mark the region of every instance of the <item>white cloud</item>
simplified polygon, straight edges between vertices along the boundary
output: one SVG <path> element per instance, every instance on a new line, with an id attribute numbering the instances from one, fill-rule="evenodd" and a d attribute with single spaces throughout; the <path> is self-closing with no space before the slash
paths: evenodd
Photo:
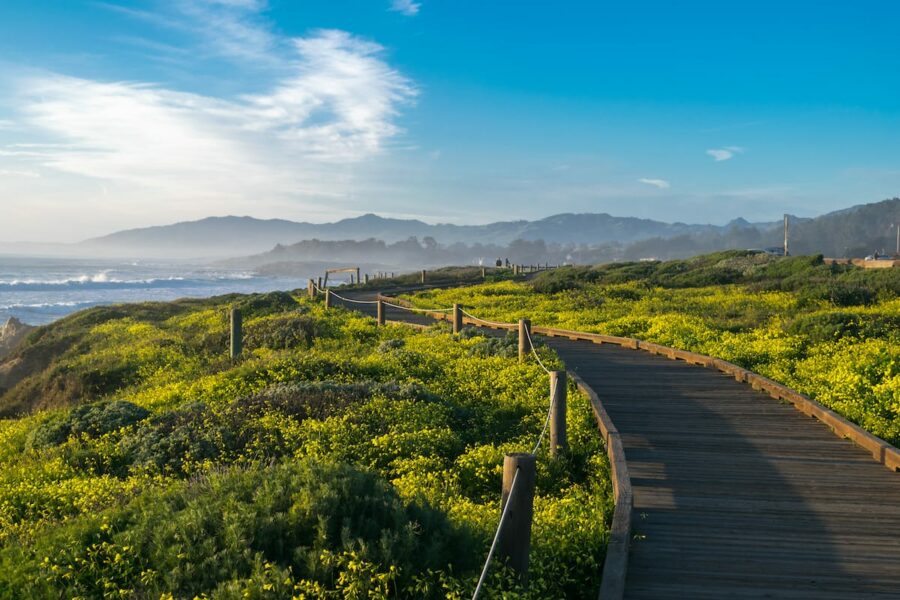
<path id="1" fill-rule="evenodd" d="M 414 84 L 383 61 L 381 46 L 341 31 L 327 30 L 291 40 L 295 52 L 289 60 L 289 74 L 272 84 L 268 92 L 229 99 L 178 91 L 147 83 L 97 81 L 52 74 L 33 76 L 20 81 L 16 103 L 21 107 L 19 120 L 52 144 L 21 144 L 0 148 L 0 154 L 55 170 L 163 192 L 169 199 L 256 198 L 341 195 L 348 185 L 347 165 L 376 156 L 401 132 L 395 121 L 401 107 L 416 95 Z"/>
<path id="2" fill-rule="evenodd" d="M 712 157 L 716 162 L 729 160 L 734 157 L 735 154 L 744 152 L 744 148 L 739 146 L 725 146 L 725 147 L 707 150 L 706 154 Z"/>
<path id="3" fill-rule="evenodd" d="M 0 177 L 15 177 L 38 178 L 41 176 L 39 172 L 32 170 L 0 169 Z"/>
<path id="4" fill-rule="evenodd" d="M 399 12 L 407 16 L 415 16 L 419 11 L 421 7 L 421 3 L 410 0 L 392 0 L 390 11 Z"/>
<path id="5" fill-rule="evenodd" d="M 670 189 L 670 183 L 666 180 L 662 179 L 644 178 L 639 178 L 637 181 L 641 183 L 656 187 L 660 189 Z"/>

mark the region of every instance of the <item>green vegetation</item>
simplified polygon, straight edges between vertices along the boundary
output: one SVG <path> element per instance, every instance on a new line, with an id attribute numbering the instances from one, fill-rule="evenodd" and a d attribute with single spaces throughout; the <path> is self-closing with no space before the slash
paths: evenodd
<path id="1" fill-rule="evenodd" d="M 411 298 L 421 306 L 444 307 L 458 301 L 483 318 L 510 321 L 529 317 L 537 325 L 631 337 L 719 357 L 772 378 L 810 396 L 894 445 L 900 445 L 900 269 L 865 270 L 845 265 L 825 265 L 820 256 L 780 258 L 760 253 L 733 250 L 680 261 L 617 263 L 594 267 L 573 267 L 542 273 L 527 283 L 504 282 L 473 287 L 422 292 Z"/>
<path id="2" fill-rule="evenodd" d="M 281 293 L 91 309 L 37 330 L 0 365 L 2 380 L 0 435 L 0 598 L 463 598 L 471 595 L 498 520 L 502 456 L 507 452 L 531 449 L 546 416 L 548 387 L 545 374 L 535 363 L 518 364 L 511 341 L 488 339 L 470 330 L 456 337 L 440 326 L 422 332 L 405 326 L 374 327 L 374 320 Z M 555 462 L 539 452 L 530 589 L 522 591 L 502 564 L 495 565 L 486 598 L 589 598 L 597 594 L 612 502 L 606 460 L 587 400 L 571 390 L 568 420 L 571 451 Z M 234 304 L 244 310 L 245 354 L 234 362 L 227 356 L 227 309 Z M 539 349 L 545 362 L 557 360 L 547 348 Z"/>

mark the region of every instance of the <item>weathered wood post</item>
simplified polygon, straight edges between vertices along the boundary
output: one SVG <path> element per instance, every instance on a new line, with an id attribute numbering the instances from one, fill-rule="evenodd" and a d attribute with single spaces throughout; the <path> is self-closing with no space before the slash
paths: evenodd
<path id="1" fill-rule="evenodd" d="M 316 296 L 316 292 L 315 283 L 311 277 L 308 281 L 308 285 L 307 289 L 308 293 L 308 297 L 313 300 Z"/>
<path id="2" fill-rule="evenodd" d="M 232 308 L 230 311 L 230 355 L 232 359 L 236 358 L 242 353 L 242 317 L 240 309 L 236 308 Z"/>
<path id="3" fill-rule="evenodd" d="M 424 284 L 426 283 L 426 270 L 424 269 L 422 270 L 421 271 L 421 283 Z"/>
<path id="4" fill-rule="evenodd" d="M 352 286 L 355 282 L 354 278 L 354 274 L 352 272 L 350 275 L 350 283 Z"/>
<path id="5" fill-rule="evenodd" d="M 356 282 L 358 285 L 361 281 L 360 276 L 360 269 L 358 266 L 356 269 Z"/>
<path id="6" fill-rule="evenodd" d="M 323 277 L 319 276 L 317 285 L 319 289 L 322 289 L 323 287 L 323 283 L 322 278 Z"/>
<path id="7" fill-rule="evenodd" d="M 331 290 L 326 288 L 325 293 L 325 307 L 326 309 L 330 309 L 332 304 L 331 294 Z"/>
<path id="8" fill-rule="evenodd" d="M 527 354 L 532 349 L 529 341 L 531 330 L 531 324 L 529 319 L 520 319 L 518 330 L 519 334 L 518 347 L 519 362 L 524 362 Z"/>
<path id="9" fill-rule="evenodd" d="M 498 540 L 498 558 L 505 561 L 518 575 L 523 584 L 527 584 L 533 510 L 533 502 L 536 474 L 536 460 L 534 455 L 526 453 L 511 453 L 504 456 L 501 503 L 501 513 L 508 506 L 508 514 Z M 514 478 L 516 487 L 512 487 Z"/>
<path id="10" fill-rule="evenodd" d="M 487 268 L 483 267 L 481 269 L 481 275 L 482 279 L 485 279 L 486 277 L 486 269 Z"/>
<path id="11" fill-rule="evenodd" d="M 382 326 L 385 324 L 385 320 L 384 303 L 380 298 L 377 302 L 377 325 Z"/>
<path id="12" fill-rule="evenodd" d="M 567 404 L 567 383 L 565 371 L 550 371 L 550 396 L 551 400 L 550 433 L 550 444 L 551 456 L 557 457 L 561 451 L 565 451 L 567 447 L 567 431 L 566 426 Z"/>
<path id="13" fill-rule="evenodd" d="M 462 331 L 463 325 L 463 316 L 461 307 L 458 303 L 454 303 L 453 308 L 453 333 L 458 334 Z"/>
<path id="14" fill-rule="evenodd" d="M 367 273 L 365 274 L 364 275 L 364 283 L 367 284 L 369 283 L 369 274 Z"/>

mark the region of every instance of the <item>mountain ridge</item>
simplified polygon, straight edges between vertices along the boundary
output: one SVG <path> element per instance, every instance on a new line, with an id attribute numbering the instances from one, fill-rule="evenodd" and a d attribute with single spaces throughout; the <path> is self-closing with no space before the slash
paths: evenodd
<path id="1" fill-rule="evenodd" d="M 730 225 L 671 223 L 634 217 L 618 217 L 605 213 L 559 213 L 537 220 L 499 221 L 481 225 L 431 224 L 415 219 L 401 219 L 382 217 L 372 212 L 359 216 L 321 224 L 281 219 L 259 219 L 248 216 L 213 216 L 198 220 L 125 230 L 81 242 L 77 245 L 82 249 L 150 251 L 178 246 L 183 250 L 234 253 L 236 241 L 241 244 L 241 253 L 251 253 L 270 249 L 277 244 L 290 244 L 309 239 L 329 241 L 376 239 L 391 243 L 414 237 L 421 239 L 429 237 L 444 245 L 478 243 L 488 240 L 492 243 L 504 245 L 518 239 L 554 243 L 596 244 L 605 243 L 626 243 L 654 237 L 668 238 L 683 235 L 707 234 L 726 230 Z M 745 227 L 769 227 L 772 223 L 750 223 L 742 219 Z"/>

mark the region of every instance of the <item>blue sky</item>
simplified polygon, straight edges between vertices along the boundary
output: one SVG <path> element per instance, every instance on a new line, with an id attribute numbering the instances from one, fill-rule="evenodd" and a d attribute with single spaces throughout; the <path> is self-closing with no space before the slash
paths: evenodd
<path id="1" fill-rule="evenodd" d="M 432 0 L 154 0 L 143 2 L 60 0 L 5 0 L 0 5 L 0 200 L 4 217 L 19 239 L 74 240 L 121 228 L 226 214 L 322 221 L 369 213 L 457 223 L 541 217 L 560 212 L 602 212 L 670 220 L 722 223 L 740 215 L 751 220 L 774 220 L 784 212 L 807 216 L 900 194 L 900 36 L 895 35 L 900 9 L 896 2 L 571 2 Z"/>

